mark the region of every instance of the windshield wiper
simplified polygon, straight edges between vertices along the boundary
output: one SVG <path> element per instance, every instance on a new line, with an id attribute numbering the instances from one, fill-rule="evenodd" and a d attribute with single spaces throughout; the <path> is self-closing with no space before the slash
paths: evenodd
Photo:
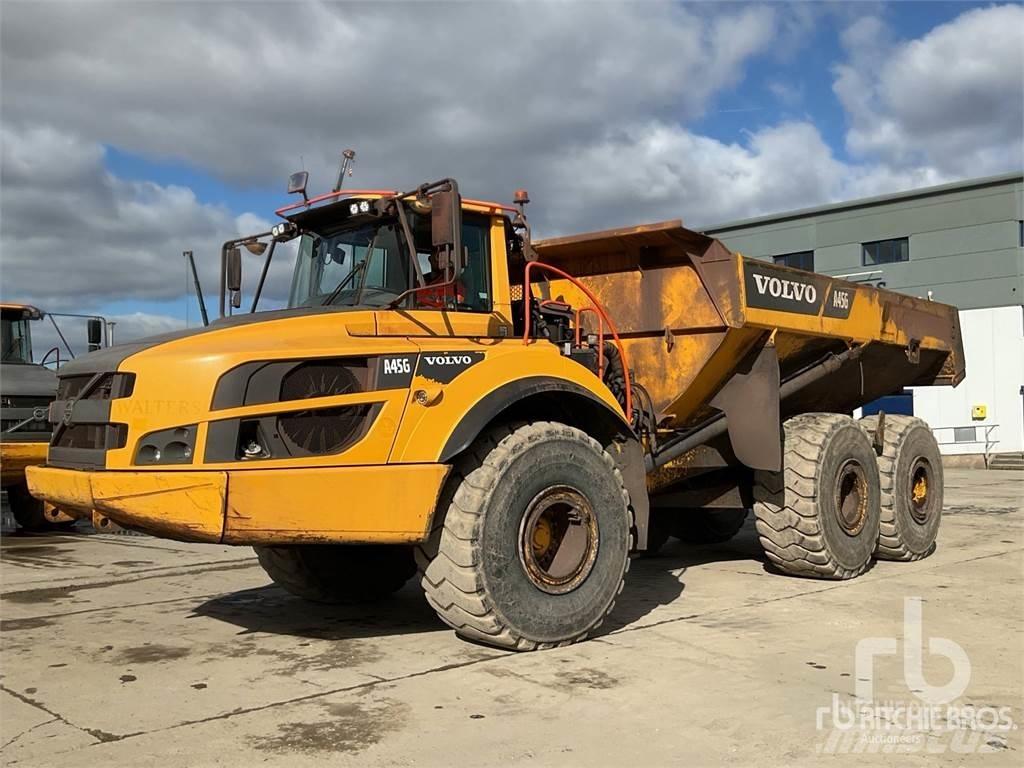
<path id="1" fill-rule="evenodd" d="M 366 257 L 356 265 L 350 273 L 335 289 L 324 301 L 322 305 L 326 306 L 332 303 L 344 288 L 351 280 L 365 270 L 373 256 L 374 249 L 379 233 L 383 227 L 380 227 L 374 231 L 367 247 L 366 253 Z M 360 282 L 353 306 L 359 303 L 365 283 L 365 277 Z"/>
<path id="2" fill-rule="evenodd" d="M 331 305 L 341 292 L 365 267 L 369 259 L 369 253 L 368 256 L 357 264 L 351 271 L 322 303 L 323 306 Z"/>
<path id="3" fill-rule="evenodd" d="M 375 230 L 367 248 L 367 254 L 363 262 L 364 269 L 369 263 L 373 256 L 375 244 L 380 233 L 383 228 L 382 226 Z M 361 279 L 353 304 L 354 306 L 360 303 L 368 274 L 368 271 Z"/>

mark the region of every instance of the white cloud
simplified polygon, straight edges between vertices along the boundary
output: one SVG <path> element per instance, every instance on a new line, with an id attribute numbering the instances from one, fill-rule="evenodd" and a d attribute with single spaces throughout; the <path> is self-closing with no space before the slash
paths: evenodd
<path id="1" fill-rule="evenodd" d="M 359 184 L 412 185 L 428 178 L 455 174 L 482 195 L 508 195 L 518 183 L 540 185 L 548 162 L 578 144 L 601 139 L 609 127 L 630 122 L 638 115 L 686 120 L 699 116 L 717 92 L 739 81 L 751 56 L 768 49 L 784 8 L 697 5 L 531 2 L 491 4 L 351 4 L 190 3 L 68 4 L 56 15 L 48 4 L 15 4 L 5 9 L 2 43 L 5 113 L 27 123 L 59 124 L 88 139 L 151 155 L 179 159 L 235 181 L 279 182 L 304 157 L 320 187 L 326 185 L 338 151 L 351 144 L 360 152 Z"/>
<path id="2" fill-rule="evenodd" d="M 0 197 L 3 294 L 51 308 L 101 309 L 116 300 L 160 304 L 181 299 L 186 287 L 182 250 L 194 249 L 209 299 L 218 285 L 218 246 L 229 237 L 269 227 L 270 210 L 237 215 L 184 187 L 123 179 L 106 170 L 103 145 L 190 165 L 221 179 L 241 183 L 278 183 L 304 159 L 318 191 L 330 185 L 341 147 L 358 149 L 356 186 L 403 186 L 454 174 L 471 196 L 506 199 L 517 185 L 531 189 L 534 228 L 541 236 L 680 216 L 695 226 L 1020 167 L 1022 9 L 1013 5 L 970 11 L 914 41 L 897 41 L 884 23 L 858 5 L 843 38 L 845 60 L 836 67 L 834 89 L 849 119 L 847 146 L 855 160 L 839 158 L 808 118 L 759 127 L 737 141 L 719 140 L 688 128 L 724 93 L 741 82 L 757 57 L 794 55 L 820 13 L 806 5 L 768 6 L 588 3 L 408 4 L 135 3 L 110 4 L 25 3 L 7 4 L 0 36 L 3 189 Z M 271 274 L 269 302 L 281 302 L 287 289 L 290 249 L 281 249 Z M 798 87 L 778 80 L 768 86 L 783 103 L 796 103 Z M 260 269 L 257 257 L 244 256 L 249 286 Z M 140 317 L 125 326 L 147 327 Z"/>
<path id="3" fill-rule="evenodd" d="M 804 95 L 802 85 L 777 80 L 773 80 L 768 83 L 768 89 L 778 100 L 783 106 L 791 108 L 799 105 L 803 101 Z"/>
<path id="4" fill-rule="evenodd" d="M 87 321 L 82 318 L 72 318 L 55 316 L 53 320 L 63 336 L 62 341 L 49 317 L 31 324 L 33 358 L 39 363 L 53 347 L 59 347 L 61 361 L 69 359 L 67 344 L 75 356 L 83 354 L 87 351 Z M 112 330 L 114 343 L 121 343 L 157 334 L 177 330 L 184 327 L 184 321 L 180 318 L 163 315 L 140 312 L 106 315 L 105 319 L 114 323 Z M 54 356 L 50 355 L 49 360 L 53 360 Z"/>
<path id="5" fill-rule="evenodd" d="M 847 29 L 842 39 L 849 59 L 837 67 L 834 88 L 851 121 L 846 146 L 857 156 L 895 168 L 928 167 L 943 177 L 975 176 L 1021 168 L 1024 163 L 1024 8 L 1018 5 L 1005 5 L 967 11 L 918 39 L 896 42 L 882 20 L 869 16 L 858 20 Z"/>
<path id="6" fill-rule="evenodd" d="M 251 214 L 235 217 L 224 207 L 201 203 L 190 188 L 124 180 L 106 171 L 102 146 L 47 126 L 22 129 L 5 124 L 0 130 L 3 175 L 0 193 L 3 294 L 7 299 L 28 300 L 49 311 L 90 309 L 110 301 L 168 301 L 181 296 L 185 283 L 184 250 L 193 249 L 207 298 L 218 287 L 220 242 L 249 231 L 258 218 Z M 282 299 L 287 286 L 287 266 L 281 258 L 272 273 L 267 298 Z M 248 280 L 254 280 L 260 263 L 254 258 L 246 261 Z M 270 228 L 262 220 L 259 229 Z"/>
<path id="7" fill-rule="evenodd" d="M 943 178 L 927 170 L 894 171 L 875 166 L 850 164 L 838 159 L 812 123 L 796 120 L 750 133 L 744 143 L 724 143 L 671 124 L 643 124 L 616 137 L 566 156 L 556 167 L 554 177 L 566 181 L 555 197 L 556 219 L 574 220 L 584 215 L 582 206 L 611 226 L 636 223 L 635 210 L 644 209 L 646 220 L 684 217 L 686 224 L 700 227 L 731 220 L 940 182 Z M 603 173 L 595 176 L 594 168 L 602 169 Z"/>

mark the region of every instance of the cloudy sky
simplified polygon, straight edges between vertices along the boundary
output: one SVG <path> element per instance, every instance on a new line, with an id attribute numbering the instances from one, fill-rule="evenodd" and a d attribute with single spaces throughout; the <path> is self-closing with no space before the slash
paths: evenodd
<path id="1" fill-rule="evenodd" d="M 188 296 L 182 250 L 195 251 L 207 292 L 215 286 L 219 242 L 266 226 L 283 200 L 286 174 L 305 166 L 316 192 L 330 188 L 342 148 L 358 151 L 354 185 L 406 188 L 429 179 L 455 175 L 466 195 L 508 200 L 516 186 L 530 189 L 533 230 L 541 236 L 676 217 L 695 227 L 747 216 L 1020 169 L 1024 164 L 1024 6 L 949 2 L 752 4 L 505 2 L 498 3 L 70 2 L 4 0 L 0 13 L 0 138 L 2 142 L 0 229 L 2 296 L 56 311 L 100 312 L 117 319 L 120 340 L 198 321 L 198 310 Z M 288 264 L 280 264 L 268 298 L 279 303 L 286 292 Z M 245 264 L 251 278 L 259 269 L 254 257 Z"/>

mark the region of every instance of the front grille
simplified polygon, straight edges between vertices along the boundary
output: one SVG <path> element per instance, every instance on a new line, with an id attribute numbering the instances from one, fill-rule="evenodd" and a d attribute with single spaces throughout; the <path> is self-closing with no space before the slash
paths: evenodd
<path id="1" fill-rule="evenodd" d="M 54 434 L 53 446 L 63 448 L 98 450 L 107 450 L 123 448 L 127 441 L 127 424 L 76 424 L 57 430 Z"/>
<path id="2" fill-rule="evenodd" d="M 3 403 L 4 407 L 21 408 L 32 408 L 41 407 L 45 410 L 53 398 L 45 395 L 43 396 L 3 396 Z"/>
<path id="3" fill-rule="evenodd" d="M 0 411 L 0 430 L 3 434 L 1 439 L 9 441 L 48 441 L 51 429 L 46 416 L 51 397 L 31 395 L 21 396 L 20 395 L 3 396 Z"/>
<path id="4" fill-rule="evenodd" d="M 38 439 L 49 440 L 51 428 L 45 418 L 40 421 L 35 420 L 24 423 L 24 419 L 0 419 L 0 430 L 3 440 L 12 439 L 26 439 L 31 436 Z"/>
<path id="5" fill-rule="evenodd" d="M 57 400 L 83 399 L 108 400 L 131 396 L 135 381 L 135 374 L 125 373 L 106 373 L 100 375 L 97 381 L 90 387 L 90 382 L 97 378 L 95 374 L 59 377 Z"/>
<path id="6" fill-rule="evenodd" d="M 132 395 L 135 379 L 134 374 L 102 373 L 98 374 L 64 376 L 59 378 L 57 398 L 51 409 L 51 417 L 55 428 L 51 437 L 48 463 L 54 466 L 74 468 L 104 468 L 107 451 L 125 447 L 127 440 L 127 424 L 110 423 L 111 400 Z"/>

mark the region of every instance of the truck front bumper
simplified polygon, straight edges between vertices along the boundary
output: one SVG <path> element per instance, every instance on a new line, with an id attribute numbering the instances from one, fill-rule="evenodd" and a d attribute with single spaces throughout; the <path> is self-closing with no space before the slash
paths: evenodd
<path id="1" fill-rule="evenodd" d="M 248 545 L 303 543 L 415 543 L 427 539 L 432 515 L 450 466 L 439 463 L 302 469 L 213 471 L 85 471 L 43 466 L 28 467 L 26 474 L 30 492 L 74 516 L 108 518 L 120 526 L 175 540 Z"/>

